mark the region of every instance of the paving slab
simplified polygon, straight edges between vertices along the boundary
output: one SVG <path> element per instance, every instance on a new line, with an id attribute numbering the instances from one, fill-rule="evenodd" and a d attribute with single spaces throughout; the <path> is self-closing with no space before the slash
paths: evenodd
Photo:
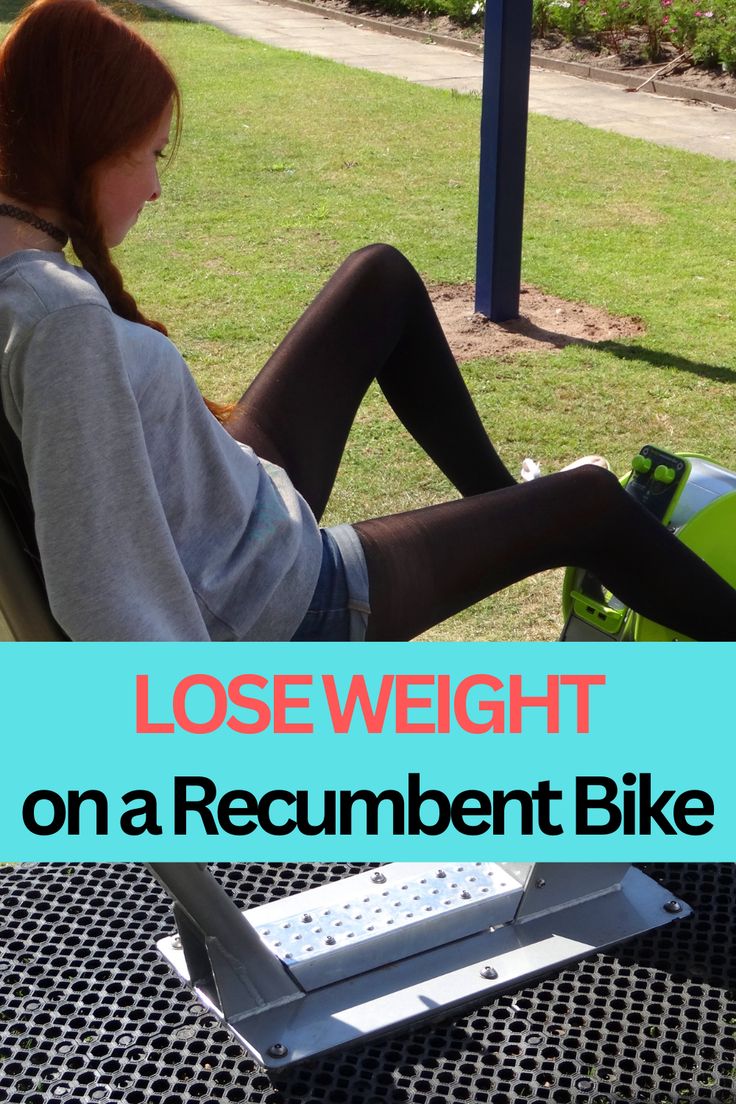
<path id="1" fill-rule="evenodd" d="M 149 6 L 161 8 L 192 20 L 207 22 L 233 34 L 293 50 L 313 54 L 359 68 L 365 68 L 432 87 L 480 94 L 482 87 L 482 58 L 436 44 L 408 40 L 349 25 L 319 14 L 284 7 L 261 0 L 146 0 Z M 736 160 L 736 111 L 694 102 L 660 98 L 643 92 L 635 93 L 559 73 L 532 68 L 529 105 L 532 112 L 578 122 L 597 128 L 727 160 Z"/>

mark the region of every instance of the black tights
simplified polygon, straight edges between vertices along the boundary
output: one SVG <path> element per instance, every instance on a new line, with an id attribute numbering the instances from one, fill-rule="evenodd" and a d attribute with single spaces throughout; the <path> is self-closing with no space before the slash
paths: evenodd
<path id="1" fill-rule="evenodd" d="M 376 379 L 399 419 L 465 498 L 355 524 L 367 560 L 371 606 L 368 640 L 406 640 L 491 594 L 537 572 L 569 564 L 592 569 L 608 589 L 639 612 L 698 640 L 731 638 L 736 621 L 736 592 L 629 497 L 612 474 L 590 465 L 518 486 L 497 454 L 476 411 L 418 274 L 394 248 L 377 244 L 351 254 L 284 339 L 239 403 L 227 427 L 238 440 L 249 443 L 257 454 L 282 466 L 319 519 L 327 504 L 350 428 L 369 383 Z"/>

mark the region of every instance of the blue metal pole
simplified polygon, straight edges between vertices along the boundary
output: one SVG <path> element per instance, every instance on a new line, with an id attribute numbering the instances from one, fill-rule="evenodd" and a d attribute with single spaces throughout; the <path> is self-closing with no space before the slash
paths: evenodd
<path id="1" fill-rule="evenodd" d="M 476 262 L 476 311 L 497 323 L 518 317 L 521 274 L 521 261 L 532 17 L 532 0 L 486 0 L 484 58 L 481 128 L 478 230 Z"/>

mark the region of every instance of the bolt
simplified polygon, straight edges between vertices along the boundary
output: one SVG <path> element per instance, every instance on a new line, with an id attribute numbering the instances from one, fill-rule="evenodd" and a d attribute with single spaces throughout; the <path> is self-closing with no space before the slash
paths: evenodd
<path id="1" fill-rule="evenodd" d="M 172 938 L 172 945 L 173 949 L 178 950 L 182 949 L 182 943 L 180 935 L 177 935 Z"/>
<path id="2" fill-rule="evenodd" d="M 664 906 L 665 911 L 675 914 L 682 911 L 682 906 L 678 901 L 673 899 L 667 902 Z"/>
<path id="3" fill-rule="evenodd" d="M 543 878 L 539 878 L 536 882 L 535 884 L 536 888 L 540 889 L 544 887 L 546 884 L 546 880 Z"/>
<path id="4" fill-rule="evenodd" d="M 280 1059 L 285 1057 L 288 1053 L 288 1049 L 283 1043 L 278 1042 L 271 1045 L 268 1049 L 268 1055 L 274 1058 Z"/>
<path id="5" fill-rule="evenodd" d="M 377 884 L 382 884 L 386 882 L 386 876 L 380 871 L 375 871 L 371 877 L 372 881 Z"/>
<path id="6" fill-rule="evenodd" d="M 461 893 L 461 898 L 466 900 L 471 898 L 471 893 L 467 890 L 463 890 Z"/>
<path id="7" fill-rule="evenodd" d="M 436 873 L 436 877 L 442 879 L 443 879 L 447 877 L 446 871 L 442 870 L 444 869 L 439 869 Z"/>
<path id="8" fill-rule="evenodd" d="M 481 969 L 480 973 L 482 977 L 489 980 L 493 980 L 498 978 L 498 973 L 494 967 L 487 965 Z"/>
<path id="9" fill-rule="evenodd" d="M 309 913 L 305 913 L 302 918 L 303 923 L 311 923 L 313 918 L 312 917 Z"/>
<path id="10" fill-rule="evenodd" d="M 328 935 L 325 939 L 325 944 L 328 945 L 335 945 L 336 941 L 335 937 L 331 935 Z"/>

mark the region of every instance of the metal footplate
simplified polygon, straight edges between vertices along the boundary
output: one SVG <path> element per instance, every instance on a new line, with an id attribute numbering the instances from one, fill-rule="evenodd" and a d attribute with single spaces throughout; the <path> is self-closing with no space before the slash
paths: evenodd
<path id="1" fill-rule="evenodd" d="M 518 881 L 495 864 L 449 864 L 444 867 L 397 863 L 250 910 L 247 917 L 269 949 L 279 958 L 306 991 L 372 970 L 513 919 L 523 890 Z"/>
<path id="2" fill-rule="evenodd" d="M 238 1042 L 264 1067 L 283 1067 L 368 1037 L 490 1001 L 494 995 L 691 912 L 689 907 L 628 864 L 535 864 L 451 863 L 446 865 L 394 863 L 241 912 L 206 868 L 197 864 L 153 864 L 150 868 L 172 895 L 179 934 L 159 941 L 159 951 L 184 981 L 193 986 L 200 1000 L 222 1019 Z"/>

